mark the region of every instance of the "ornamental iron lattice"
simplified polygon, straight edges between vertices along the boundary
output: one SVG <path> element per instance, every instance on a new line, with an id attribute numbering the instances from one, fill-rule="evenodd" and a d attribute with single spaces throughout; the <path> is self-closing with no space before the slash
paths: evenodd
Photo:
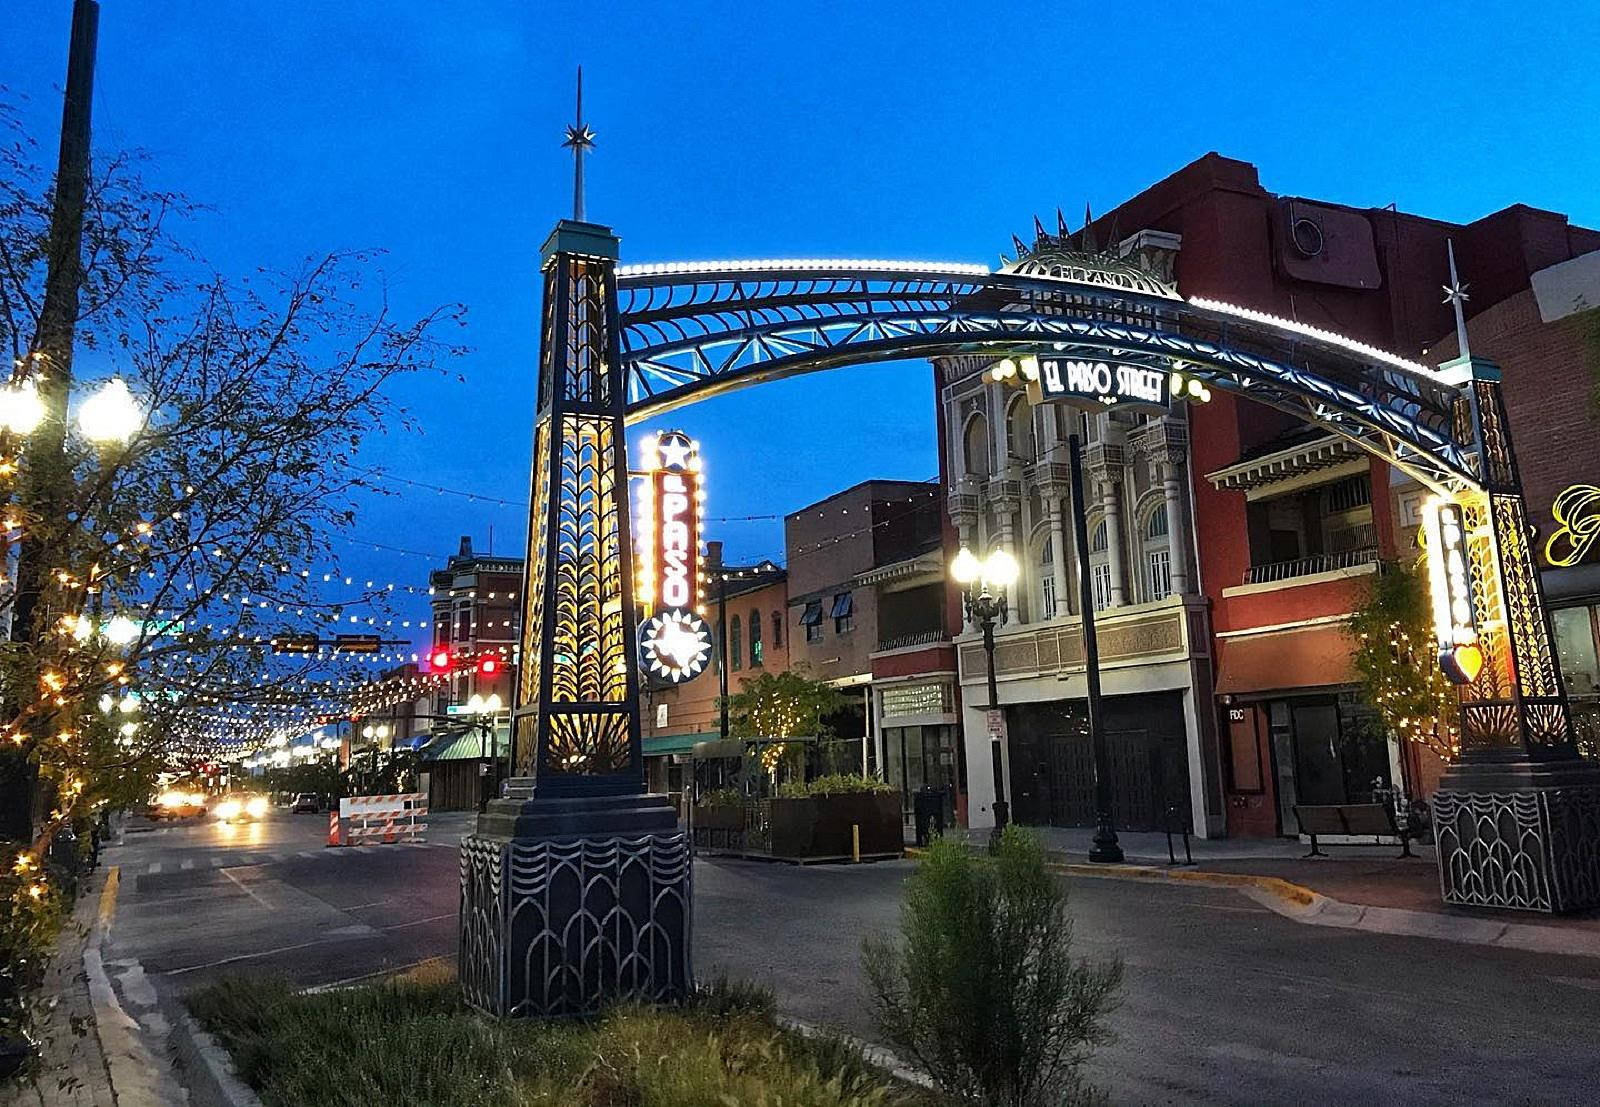
<path id="1" fill-rule="evenodd" d="M 686 834 L 528 841 L 470 837 L 462 843 L 459 975 L 467 1002 L 494 1015 L 557 1017 L 590 1014 L 615 1001 L 669 1002 L 683 1000 L 692 984 L 692 855 Z"/>
<path id="2" fill-rule="evenodd" d="M 1591 786 L 1499 792 L 1442 790 L 1434 796 L 1433 809 L 1443 899 L 1449 904 L 1559 913 L 1600 904 L 1600 787 Z"/>

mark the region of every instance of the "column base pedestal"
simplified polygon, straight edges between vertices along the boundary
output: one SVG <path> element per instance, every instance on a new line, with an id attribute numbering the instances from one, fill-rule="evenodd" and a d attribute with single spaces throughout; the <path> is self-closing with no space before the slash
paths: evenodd
<path id="1" fill-rule="evenodd" d="M 1600 906 L 1600 765 L 1577 759 L 1541 763 L 1521 757 L 1505 761 L 1469 755 L 1446 770 L 1432 804 L 1442 896 L 1447 904 L 1552 913 L 1570 913 Z"/>
<path id="2" fill-rule="evenodd" d="M 685 998 L 691 989 L 692 875 L 690 845 L 666 796 L 650 795 L 531 799 L 531 782 L 514 782 L 511 798 L 494 800 L 461 846 L 459 977 L 467 1002 L 497 1017 L 564 1017 L 591 1013 L 620 998 L 669 1003 Z"/>

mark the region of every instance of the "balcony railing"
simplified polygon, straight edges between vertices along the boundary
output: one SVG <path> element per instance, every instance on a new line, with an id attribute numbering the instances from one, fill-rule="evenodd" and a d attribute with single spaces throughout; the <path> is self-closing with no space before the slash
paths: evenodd
<path id="1" fill-rule="evenodd" d="M 1245 571 L 1242 582 L 1246 585 L 1269 583 L 1377 563 L 1380 555 L 1375 545 L 1338 553 L 1316 555 L 1292 560 L 1252 566 Z"/>
<path id="2" fill-rule="evenodd" d="M 877 651 L 883 651 L 942 643 L 950 641 L 948 632 L 936 628 L 902 634 L 880 639 L 877 646 Z"/>

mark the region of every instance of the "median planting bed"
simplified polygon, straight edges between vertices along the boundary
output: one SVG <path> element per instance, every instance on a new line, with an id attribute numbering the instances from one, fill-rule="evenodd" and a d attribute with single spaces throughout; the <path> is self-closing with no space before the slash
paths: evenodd
<path id="1" fill-rule="evenodd" d="M 903 1085 L 867 1062 L 851 1044 L 832 1036 L 807 1037 L 777 1025 L 771 996 L 757 989 L 717 982 L 681 1008 L 622 1006 L 588 1022 L 494 1021 L 465 1007 L 451 970 L 438 968 L 377 984 L 311 995 L 298 994 L 285 982 L 238 977 L 211 987 L 189 1000 L 196 1017 L 231 1053 L 240 1076 L 271 1107 L 316 1103 L 324 1107 L 386 1103 L 463 1107 L 545 1104 L 579 1107 L 698 1107 L 720 1104 L 783 1104 L 798 1107 L 863 1107 L 934 1104 L 933 1094 Z"/>

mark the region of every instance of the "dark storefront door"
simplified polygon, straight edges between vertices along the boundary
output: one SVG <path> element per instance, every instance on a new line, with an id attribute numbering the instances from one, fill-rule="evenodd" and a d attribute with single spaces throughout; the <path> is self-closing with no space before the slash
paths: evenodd
<path id="1" fill-rule="evenodd" d="M 1014 819 L 1032 825 L 1089 826 L 1095 822 L 1092 750 L 1088 732 L 1086 707 L 1080 700 L 1007 707 Z M 1176 805 L 1180 819 L 1187 820 L 1187 761 L 1180 692 L 1109 698 L 1104 705 L 1113 790 L 1114 817 L 1119 828 L 1134 830 L 1162 829 L 1167 805 Z"/>

